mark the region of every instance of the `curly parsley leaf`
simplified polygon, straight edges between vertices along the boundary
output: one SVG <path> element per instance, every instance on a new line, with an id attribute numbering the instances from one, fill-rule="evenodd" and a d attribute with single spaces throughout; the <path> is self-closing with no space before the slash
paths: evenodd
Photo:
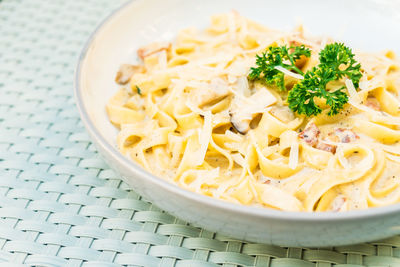
<path id="1" fill-rule="evenodd" d="M 325 99 L 326 103 L 330 108 L 327 114 L 331 116 L 339 113 L 339 112 L 348 101 L 348 97 L 343 87 L 334 91 L 327 90 L 327 84 L 331 81 L 338 80 L 344 77 L 350 78 L 357 89 L 362 74 L 360 70 L 361 66 L 355 59 L 351 49 L 347 47 L 342 43 L 327 44 L 324 49 L 320 51 L 320 64 L 304 75 L 304 79 L 297 83 L 289 93 L 288 98 L 289 108 L 299 114 L 304 114 L 308 116 L 317 115 L 323 111 L 315 102 L 316 98 Z"/>
<path id="2" fill-rule="evenodd" d="M 320 63 L 325 65 L 333 69 L 336 74 L 338 80 L 345 76 L 352 80 L 353 84 L 357 88 L 362 75 L 360 70 L 361 66 L 354 58 L 355 55 L 353 54 L 351 48 L 347 47 L 342 43 L 335 43 L 326 45 L 324 49 L 320 51 Z"/>
<path id="3" fill-rule="evenodd" d="M 291 110 L 300 114 L 304 114 L 308 116 L 317 115 L 321 113 L 322 109 L 315 100 L 325 100 L 326 105 L 330 107 L 327 114 L 331 116 L 339 113 L 342 108 L 348 101 L 348 96 L 345 91 L 344 86 L 334 91 L 328 90 L 327 86 L 329 82 L 339 80 L 344 77 L 351 79 L 356 89 L 362 76 L 361 70 L 361 66 L 355 59 L 351 49 L 342 43 L 327 44 L 324 49 L 320 51 L 319 55 L 320 63 L 315 67 L 308 71 L 304 74 L 295 64 L 302 56 L 311 57 L 311 51 L 303 45 L 299 46 L 291 46 L 269 47 L 267 51 L 261 54 L 256 56 L 256 67 L 251 68 L 249 75 L 249 79 L 263 81 L 268 84 L 275 85 L 282 90 L 286 90 L 284 83 L 284 73 L 275 67 L 279 66 L 303 76 L 304 78 L 295 85 L 288 94 L 287 101 Z"/>
<path id="4" fill-rule="evenodd" d="M 267 50 L 260 55 L 256 55 L 256 63 L 257 67 L 251 67 L 249 75 L 249 79 L 254 80 L 260 80 L 270 85 L 274 85 L 278 87 L 282 91 L 286 90 L 284 83 L 284 73 L 276 69 L 277 66 L 280 66 L 287 69 L 287 70 L 296 72 L 298 74 L 302 75 L 304 74 L 295 64 L 302 56 L 309 57 L 311 56 L 311 52 L 309 48 L 305 47 L 304 45 L 298 46 L 292 46 L 288 47 L 284 44 L 283 46 L 277 47 L 270 46 Z"/>
<path id="5" fill-rule="evenodd" d="M 322 98 L 326 100 L 326 104 L 330 106 L 330 110 L 328 111 L 328 115 L 334 115 L 339 113 L 339 112 L 348 101 L 348 95 L 343 91 L 344 87 L 341 88 L 335 91 L 327 91 L 326 86 L 329 82 L 337 79 L 337 73 L 329 67 L 325 65 L 320 65 L 307 72 L 304 76 L 304 79 L 295 85 L 289 93 L 288 98 L 289 108 L 299 114 L 304 114 L 308 116 L 316 115 L 322 112 L 322 110 L 315 102 L 315 98 Z"/>

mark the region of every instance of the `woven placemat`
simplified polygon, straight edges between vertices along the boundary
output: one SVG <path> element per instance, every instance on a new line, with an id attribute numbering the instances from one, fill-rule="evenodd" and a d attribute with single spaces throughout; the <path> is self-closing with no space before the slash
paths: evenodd
<path id="1" fill-rule="evenodd" d="M 100 158 L 81 124 L 72 96 L 73 74 L 78 55 L 84 43 L 101 19 L 122 4 L 125 0 L 25 0 L 0 0 L 0 261 L 3 266 L 180 266 L 226 266 L 319 267 L 400 266 L 400 236 L 378 242 L 351 246 L 319 249 L 288 248 L 242 242 L 191 226 L 143 200 L 123 182 Z"/>

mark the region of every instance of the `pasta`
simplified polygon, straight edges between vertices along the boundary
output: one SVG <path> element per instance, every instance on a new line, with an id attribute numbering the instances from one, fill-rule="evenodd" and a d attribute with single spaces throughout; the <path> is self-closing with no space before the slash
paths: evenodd
<path id="1" fill-rule="evenodd" d="M 267 28 L 233 12 L 213 16 L 209 27 L 202 31 L 191 28 L 180 31 L 173 43 L 164 42 L 154 43 L 139 49 L 138 54 L 143 63 L 139 65 L 123 65 L 117 76 L 117 82 L 122 84 L 129 83 L 127 87 L 122 87 L 109 101 L 106 108 L 110 121 L 119 129 L 117 144 L 121 153 L 139 164 L 148 171 L 186 189 L 197 193 L 231 202 L 288 211 L 343 211 L 382 206 L 400 202 L 400 66 L 392 51 L 377 53 L 355 52 L 364 74 L 360 81 L 358 92 L 350 80 L 344 81 L 349 100 L 341 112 L 333 117 L 323 113 L 310 117 L 296 114 L 289 109 L 284 94 L 265 84 L 248 81 L 247 76 L 255 61 L 255 55 L 274 45 L 291 44 L 302 44 L 313 49 L 311 57 L 300 63 L 302 70 L 310 69 L 318 63 L 318 51 L 333 40 L 308 36 L 300 25 L 291 32 L 283 32 Z M 276 68 L 287 75 L 284 83 L 288 85 L 304 77 L 282 68 Z"/>

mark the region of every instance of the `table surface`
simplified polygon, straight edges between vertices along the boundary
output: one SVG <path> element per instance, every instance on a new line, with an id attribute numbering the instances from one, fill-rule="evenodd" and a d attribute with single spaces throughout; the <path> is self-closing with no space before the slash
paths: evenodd
<path id="1" fill-rule="evenodd" d="M 126 0 L 87 0 L 83 1 L 47 0 L 0 0 L 0 195 L 0 266 L 122 266 L 226 266 L 319 267 L 400 266 L 400 236 L 376 242 L 343 247 L 316 249 L 279 247 L 238 241 L 190 225 L 164 212 L 143 199 L 126 185 L 102 160 L 85 132 L 74 104 L 73 91 L 73 72 L 82 46 L 98 23 L 113 10 L 121 5 Z"/>

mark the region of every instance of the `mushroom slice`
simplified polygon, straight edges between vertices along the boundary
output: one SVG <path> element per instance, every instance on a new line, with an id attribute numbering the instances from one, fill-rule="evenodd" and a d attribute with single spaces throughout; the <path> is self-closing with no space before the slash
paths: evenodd
<path id="1" fill-rule="evenodd" d="M 171 49 L 171 43 L 167 42 L 156 42 L 142 47 L 138 49 L 137 54 L 139 58 L 143 60 L 146 57 L 161 51 L 164 50 L 167 52 Z"/>
<path id="2" fill-rule="evenodd" d="M 230 94 L 229 86 L 225 81 L 219 78 L 213 78 L 210 83 L 200 82 L 191 92 L 191 102 L 197 106 L 201 107 L 210 103 L 220 100 Z"/>
<path id="3" fill-rule="evenodd" d="M 131 78 L 133 75 L 134 74 L 138 72 L 143 72 L 144 68 L 143 66 L 133 65 L 128 64 L 124 64 L 122 65 L 121 65 L 119 70 L 116 75 L 115 80 L 118 84 L 124 85 L 129 82 Z"/>
<path id="4" fill-rule="evenodd" d="M 246 134 L 250 129 L 250 123 L 252 118 L 251 114 L 239 113 L 235 113 L 231 112 L 229 113 L 230 117 L 230 120 L 232 125 L 238 132 L 242 134 Z"/>
<path id="5" fill-rule="evenodd" d="M 238 132 L 242 134 L 246 134 L 250 129 L 250 123 L 256 115 L 265 111 L 265 108 L 273 104 L 277 101 L 275 97 L 265 88 L 261 88 L 251 96 L 247 98 L 242 95 L 235 95 L 231 105 L 230 112 L 229 111 L 230 116 L 232 125 Z"/>

